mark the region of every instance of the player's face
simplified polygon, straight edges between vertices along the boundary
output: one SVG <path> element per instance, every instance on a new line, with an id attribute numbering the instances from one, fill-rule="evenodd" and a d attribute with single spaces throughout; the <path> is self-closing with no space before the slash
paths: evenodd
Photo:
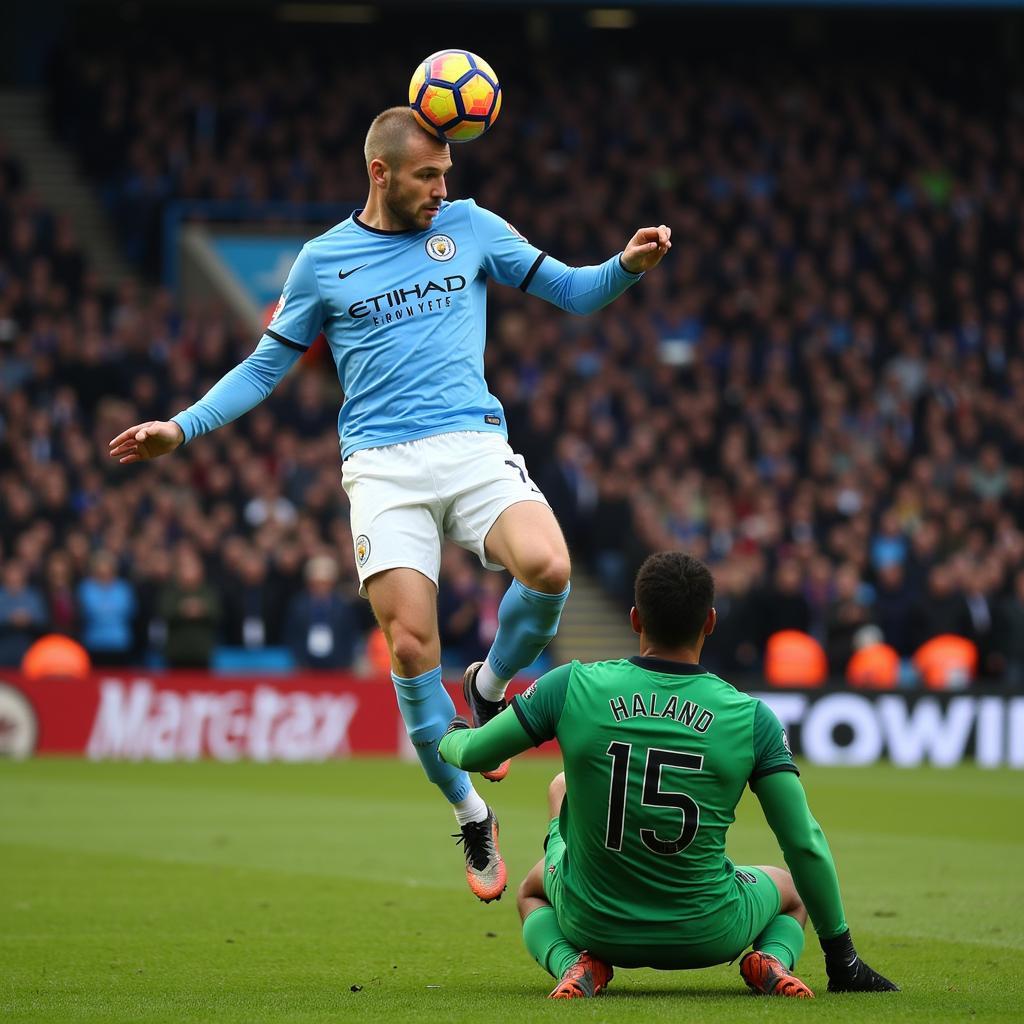
<path id="1" fill-rule="evenodd" d="M 403 163 L 392 171 L 385 196 L 385 202 L 392 217 L 407 230 L 424 230 L 430 227 L 440 208 L 440 204 L 447 194 L 445 177 L 452 165 L 448 146 L 438 144 L 425 135 L 418 134 L 410 139 Z"/>

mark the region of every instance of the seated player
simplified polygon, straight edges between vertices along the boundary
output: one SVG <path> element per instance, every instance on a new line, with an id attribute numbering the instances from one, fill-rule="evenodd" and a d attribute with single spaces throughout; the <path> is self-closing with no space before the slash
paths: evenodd
<path id="1" fill-rule="evenodd" d="M 530 871 L 517 893 L 525 944 L 537 962 L 558 980 L 553 999 L 597 995 L 612 978 L 613 966 L 689 970 L 732 961 L 752 945 L 740 964 L 741 978 L 757 993 L 808 998 L 814 993 L 792 972 L 804 945 L 804 924 L 809 913 L 823 948 L 830 992 L 898 990 L 857 956 L 847 925 L 836 872 L 825 836 L 811 815 L 784 732 L 768 706 L 703 669 L 698 662 L 705 639 L 716 626 L 711 572 L 697 559 L 675 552 L 651 555 L 637 573 L 631 623 L 640 640 L 640 656 L 624 660 L 562 666 L 544 675 L 509 707 L 478 730 L 456 717 L 440 744 L 439 755 L 450 764 L 472 771 L 489 768 L 535 744 L 558 738 L 565 767 L 549 789 L 550 820 L 544 858 Z M 725 855 L 725 838 L 744 788 L 750 783 L 791 869 L 733 865 Z"/>

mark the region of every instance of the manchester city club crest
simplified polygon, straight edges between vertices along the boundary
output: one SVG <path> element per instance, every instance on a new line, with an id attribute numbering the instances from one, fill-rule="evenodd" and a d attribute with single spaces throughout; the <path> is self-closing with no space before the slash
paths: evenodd
<path id="1" fill-rule="evenodd" d="M 355 540 L 355 554 L 357 562 L 360 567 L 365 565 L 371 550 L 369 538 L 365 535 L 359 535 Z"/>
<path id="2" fill-rule="evenodd" d="M 456 247 L 453 239 L 449 236 L 442 234 L 436 234 L 428 238 L 425 244 L 427 253 L 433 260 L 444 262 L 448 261 L 455 255 Z"/>

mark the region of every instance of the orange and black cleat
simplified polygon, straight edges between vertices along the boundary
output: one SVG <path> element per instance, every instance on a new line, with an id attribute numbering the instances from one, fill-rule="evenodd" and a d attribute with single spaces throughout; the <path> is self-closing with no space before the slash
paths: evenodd
<path id="1" fill-rule="evenodd" d="M 586 998 L 595 996 L 602 992 L 612 979 L 614 974 L 613 969 L 610 965 L 594 957 L 584 950 L 563 975 L 557 986 L 548 996 L 552 999 Z"/>
<path id="2" fill-rule="evenodd" d="M 480 696 L 475 684 L 476 677 L 483 664 L 482 660 L 471 664 L 465 671 L 463 689 L 464 698 L 470 711 L 473 727 L 478 729 L 508 707 L 508 701 L 504 699 L 497 701 L 489 701 Z M 510 760 L 506 759 L 493 769 L 479 772 L 483 778 L 492 782 L 502 781 L 510 770 Z"/>
<path id="3" fill-rule="evenodd" d="M 805 983 L 786 969 L 780 960 L 769 954 L 755 950 L 746 954 L 740 962 L 740 970 L 741 976 L 749 988 L 760 994 L 800 998 L 814 998 L 814 994 Z"/>
<path id="4" fill-rule="evenodd" d="M 499 825 L 493 812 L 489 807 L 487 817 L 479 822 L 472 822 L 462 826 L 460 833 L 455 835 L 456 842 L 462 844 L 465 856 L 467 881 L 472 892 L 482 901 L 486 903 L 500 899 L 507 885 L 507 870 L 498 847 Z"/>

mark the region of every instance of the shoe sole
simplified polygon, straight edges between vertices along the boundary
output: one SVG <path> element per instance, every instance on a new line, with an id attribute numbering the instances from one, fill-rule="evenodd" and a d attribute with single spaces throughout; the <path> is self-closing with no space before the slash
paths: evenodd
<path id="1" fill-rule="evenodd" d="M 741 962 L 740 969 L 741 976 L 748 987 L 757 994 L 795 998 L 814 998 L 814 994 L 802 980 L 786 971 L 784 967 L 773 957 L 769 959 L 767 955 L 755 951 L 746 955 Z"/>
<path id="2" fill-rule="evenodd" d="M 501 866 L 501 874 L 499 878 L 502 887 L 495 892 L 494 887 L 478 889 L 474 883 L 474 879 L 467 870 L 467 882 L 472 893 L 484 904 L 499 901 L 502 895 L 507 888 L 507 869 L 499 850 L 498 854 Z M 498 840 L 499 828 L 496 820 L 492 830 L 494 846 L 498 851 Z"/>
<path id="3" fill-rule="evenodd" d="M 468 667 L 464 675 L 463 694 L 474 728 L 481 727 L 476 714 L 472 693 L 472 685 L 476 675 L 483 662 L 475 662 Z M 479 773 L 484 779 L 490 782 L 500 782 L 507 776 L 510 768 L 510 760 L 505 760 L 496 769 Z"/>

